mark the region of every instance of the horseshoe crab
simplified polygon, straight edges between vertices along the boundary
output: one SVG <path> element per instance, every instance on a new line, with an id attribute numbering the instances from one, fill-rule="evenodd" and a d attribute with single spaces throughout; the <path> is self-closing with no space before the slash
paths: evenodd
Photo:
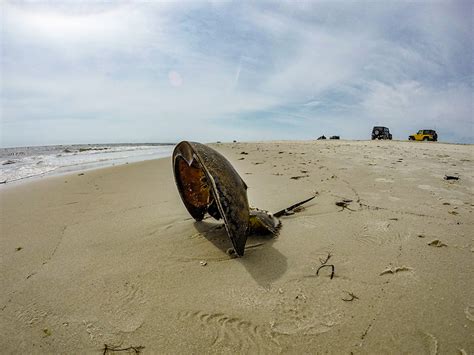
<path id="1" fill-rule="evenodd" d="M 175 181 L 182 200 L 189 213 L 197 221 L 202 221 L 206 213 L 218 220 L 223 219 L 227 233 L 238 256 L 243 256 L 247 237 L 253 233 L 263 234 L 270 233 L 277 236 L 281 224 L 278 217 L 285 214 L 304 203 L 314 198 L 315 196 L 273 214 L 263 210 L 249 207 L 247 196 L 247 186 L 237 172 L 225 157 L 210 147 L 196 142 L 182 141 L 175 147 L 172 157 Z"/>

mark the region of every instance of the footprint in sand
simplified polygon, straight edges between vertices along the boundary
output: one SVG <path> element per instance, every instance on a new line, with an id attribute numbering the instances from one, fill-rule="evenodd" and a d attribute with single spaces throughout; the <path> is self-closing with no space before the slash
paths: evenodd
<path id="1" fill-rule="evenodd" d="M 362 243 L 368 245 L 380 245 L 389 244 L 400 243 L 401 239 L 398 235 L 394 233 L 390 230 L 391 222 L 387 221 L 371 221 L 363 226 L 362 229 L 358 234 L 356 238 Z"/>
<path id="2" fill-rule="evenodd" d="M 119 285 L 107 286 L 105 298 L 106 297 L 107 301 L 102 308 L 110 324 L 112 325 L 122 332 L 132 332 L 139 328 L 143 323 L 147 311 L 146 304 L 146 299 L 144 293 L 139 284 L 137 284 L 127 281 Z"/>
<path id="3" fill-rule="evenodd" d="M 438 343 L 438 339 L 432 334 L 427 332 L 423 332 L 424 335 L 428 341 L 428 350 L 430 354 L 434 355 L 438 354 L 438 347 L 439 349 Z"/>
<path id="4" fill-rule="evenodd" d="M 365 232 L 377 234 L 383 232 L 389 232 L 390 222 L 386 221 L 372 221 L 366 224 L 365 224 L 363 228 Z"/>
<path id="5" fill-rule="evenodd" d="M 239 349 L 239 352 L 246 353 L 270 353 L 279 352 L 281 349 L 277 340 L 272 334 L 268 326 L 260 325 L 238 317 L 218 312 L 192 311 L 181 312 L 178 316 L 181 320 L 187 323 L 186 328 L 191 329 L 194 327 L 199 327 L 200 332 L 204 332 L 203 336 L 211 339 L 211 347 L 215 346 L 220 348 L 235 349 Z"/>
<path id="6" fill-rule="evenodd" d="M 343 320 L 343 315 L 342 311 L 328 307 L 317 302 L 311 302 L 302 290 L 295 290 L 295 292 L 289 292 L 284 294 L 280 303 L 275 308 L 275 318 L 271 323 L 271 330 L 276 333 L 284 335 L 300 334 L 307 335 L 313 335 L 325 333 L 331 330 Z"/>
<path id="7" fill-rule="evenodd" d="M 37 303 L 31 303 L 17 311 L 16 314 L 17 319 L 23 322 L 28 325 L 32 325 L 41 321 L 49 314 L 45 311 L 40 310 L 36 304 Z"/>
<path id="8" fill-rule="evenodd" d="M 272 331 L 279 334 L 290 335 L 300 333 L 306 335 L 315 335 L 325 333 L 331 330 L 336 325 L 340 323 L 342 316 L 337 310 L 334 310 L 324 314 L 320 314 L 316 317 L 315 315 L 308 315 L 302 314 L 299 316 L 295 313 L 284 319 L 274 321 L 271 325 Z"/>

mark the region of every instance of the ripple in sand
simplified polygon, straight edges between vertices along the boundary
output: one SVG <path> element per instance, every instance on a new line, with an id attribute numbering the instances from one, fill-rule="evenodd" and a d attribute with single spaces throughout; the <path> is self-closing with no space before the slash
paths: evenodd
<path id="1" fill-rule="evenodd" d="M 420 189 L 426 190 L 430 190 L 433 188 L 429 185 L 418 185 L 417 187 Z"/>
<path id="2" fill-rule="evenodd" d="M 221 312 L 188 311 L 179 313 L 179 318 L 188 323 L 187 328 L 199 327 L 201 334 L 206 338 L 211 339 L 211 347 L 216 347 L 228 349 L 239 349 L 239 352 L 246 353 L 270 353 L 277 352 L 281 350 L 279 343 L 267 326 L 262 325 L 234 316 Z"/>
<path id="3" fill-rule="evenodd" d="M 394 180 L 390 179 L 382 178 L 376 178 L 375 181 L 378 182 L 390 183 L 394 183 Z"/>

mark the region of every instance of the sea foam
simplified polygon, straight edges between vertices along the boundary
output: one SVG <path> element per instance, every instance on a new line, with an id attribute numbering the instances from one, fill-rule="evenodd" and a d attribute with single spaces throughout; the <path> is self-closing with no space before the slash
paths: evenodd
<path id="1" fill-rule="evenodd" d="M 0 183 L 8 183 L 20 180 L 36 177 L 54 175 L 63 173 L 122 164 L 160 158 L 170 156 L 173 148 L 173 144 L 98 144 L 94 145 L 64 145 L 46 146 L 3 148 L 0 149 Z"/>

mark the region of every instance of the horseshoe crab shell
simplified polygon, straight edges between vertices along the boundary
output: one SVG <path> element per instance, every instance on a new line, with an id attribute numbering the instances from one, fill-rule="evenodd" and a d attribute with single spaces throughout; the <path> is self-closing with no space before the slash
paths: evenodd
<path id="1" fill-rule="evenodd" d="M 227 232 L 235 251 L 239 256 L 243 256 L 250 223 L 250 211 L 247 196 L 247 186 L 240 176 L 225 157 L 208 146 L 195 142 L 183 141 L 175 147 L 172 158 L 175 181 L 184 204 L 191 215 L 196 221 L 201 221 L 207 212 L 216 219 L 223 218 Z"/>

